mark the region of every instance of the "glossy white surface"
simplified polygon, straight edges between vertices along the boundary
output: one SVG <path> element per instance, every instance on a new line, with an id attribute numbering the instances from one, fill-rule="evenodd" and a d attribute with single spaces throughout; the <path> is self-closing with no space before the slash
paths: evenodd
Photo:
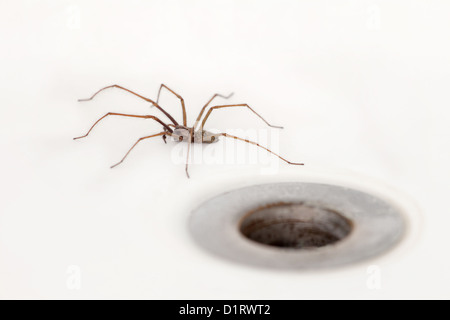
<path id="1" fill-rule="evenodd" d="M 449 298 L 450 281 L 448 191 L 450 175 L 449 121 L 450 49 L 448 38 L 450 4 L 443 2 L 411 1 L 352 1 L 339 4 L 332 1 L 155 1 L 151 2 L 73 1 L 44 2 L 2 1 L 0 5 L 1 66 L 0 169 L 0 298 L 251 298 L 260 299 L 346 298 Z M 222 261 L 197 248 L 188 234 L 187 223 L 190 211 L 205 200 L 224 191 L 258 183 L 289 180 L 335 182 L 370 190 L 398 202 L 408 213 L 412 231 L 401 247 L 378 259 L 339 270 L 316 273 L 269 272 Z M 139 137 L 159 132 L 160 126 L 145 120 L 107 119 L 85 140 L 75 141 L 71 138 L 83 134 L 96 119 L 109 111 L 140 114 L 156 112 L 143 102 L 117 90 L 105 92 L 91 103 L 77 103 L 103 86 L 118 83 L 154 99 L 161 81 L 185 97 L 190 123 L 213 93 L 236 92 L 230 103 L 248 103 L 268 120 L 286 128 L 278 132 L 280 153 L 293 161 L 304 161 L 305 167 L 292 167 L 281 163 L 277 174 L 262 173 L 260 165 L 192 165 L 190 181 L 186 178 L 183 163 L 173 163 L 175 143 L 165 145 L 160 138 L 142 143 L 119 168 L 110 169 Z M 267 128 L 247 110 L 220 110 L 208 120 L 209 128 L 233 129 Z M 164 92 L 161 103 L 180 120 L 181 114 L 177 100 Z M 380 275 L 381 288 L 373 287 L 373 275 Z"/>

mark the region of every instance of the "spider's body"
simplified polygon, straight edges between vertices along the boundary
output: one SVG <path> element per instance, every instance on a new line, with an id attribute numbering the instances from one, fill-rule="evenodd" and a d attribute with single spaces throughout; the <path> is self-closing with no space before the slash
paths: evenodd
<path id="1" fill-rule="evenodd" d="M 176 126 L 171 134 L 174 141 L 179 142 L 186 142 L 190 141 L 192 143 L 203 143 L 208 144 L 213 143 L 219 141 L 220 134 L 215 134 L 205 130 L 198 130 L 193 133 L 191 138 L 191 133 L 190 131 L 192 128 L 181 126 Z"/>
<path id="2" fill-rule="evenodd" d="M 81 101 L 87 101 L 91 100 L 100 92 L 109 88 L 117 88 L 128 92 L 150 103 L 165 115 L 169 119 L 171 123 L 167 124 L 155 116 L 151 115 L 137 115 L 117 113 L 108 113 L 96 121 L 94 124 L 84 136 L 73 138 L 78 139 L 86 137 L 99 122 L 106 117 L 112 115 L 137 118 L 151 119 L 157 122 L 163 126 L 163 132 L 140 138 L 129 150 L 125 155 L 120 162 L 112 166 L 112 168 L 123 162 L 132 149 L 142 140 L 154 137 L 161 136 L 166 143 L 166 136 L 171 136 L 175 142 L 188 142 L 188 158 L 189 160 L 189 152 L 191 143 L 203 143 L 208 144 L 217 142 L 221 136 L 231 138 L 256 145 L 275 155 L 287 163 L 294 165 L 304 165 L 301 163 L 294 163 L 287 160 L 255 142 L 251 141 L 224 133 L 213 133 L 203 129 L 206 121 L 213 110 L 231 107 L 245 107 L 249 109 L 271 127 L 283 128 L 271 125 L 250 107 L 246 104 L 242 104 L 222 105 L 211 107 L 203 118 L 202 117 L 206 109 L 213 99 L 217 97 L 228 99 L 232 94 L 225 96 L 218 94 L 214 95 L 201 110 L 193 126 L 188 128 L 187 123 L 185 105 L 182 97 L 163 84 L 161 84 L 156 102 L 121 86 L 115 85 L 105 87 L 96 92 L 91 98 L 78 100 Z M 183 115 L 183 125 L 181 125 L 167 112 L 158 104 L 161 88 L 165 88 L 180 99 Z M 189 178 L 188 167 L 188 161 L 186 163 L 186 173 Z M 201 120 L 200 128 L 197 128 L 200 122 Z"/>

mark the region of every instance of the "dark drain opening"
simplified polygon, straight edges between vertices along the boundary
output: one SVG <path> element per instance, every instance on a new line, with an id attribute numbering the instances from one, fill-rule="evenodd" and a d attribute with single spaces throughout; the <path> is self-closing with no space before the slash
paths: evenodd
<path id="1" fill-rule="evenodd" d="M 278 247 L 299 249 L 321 247 L 334 243 L 346 237 L 352 231 L 352 225 L 351 221 L 335 211 L 317 206 L 301 203 L 276 203 L 251 211 L 241 220 L 240 229 L 243 235 L 249 239 L 262 244 Z"/>

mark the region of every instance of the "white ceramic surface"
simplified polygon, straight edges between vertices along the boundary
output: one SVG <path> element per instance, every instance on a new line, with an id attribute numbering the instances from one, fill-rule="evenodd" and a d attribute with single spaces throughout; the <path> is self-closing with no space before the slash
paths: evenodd
<path id="1" fill-rule="evenodd" d="M 449 110 L 450 58 L 448 3 L 423 1 L 278 1 L 1 1 L 0 6 L 0 86 L 1 106 L 0 129 L 0 298 L 229 298 L 240 299 L 369 298 L 449 298 L 450 281 L 448 191 L 450 152 Z M 337 183 L 352 186 L 391 198 L 409 212 L 410 236 L 399 249 L 372 261 L 329 272 L 295 274 L 255 269 L 222 261 L 200 250 L 189 236 L 187 223 L 190 211 L 204 201 L 224 191 L 253 184 L 294 180 Z M 158 132 L 161 127 L 146 120 L 107 119 L 86 140 L 72 141 L 73 137 L 83 134 L 96 119 L 109 111 L 140 114 L 156 112 L 148 104 L 115 89 L 88 103 L 77 103 L 103 86 L 119 83 L 154 99 L 162 81 L 185 97 L 190 122 L 213 93 L 236 92 L 230 103 L 248 103 L 270 121 L 286 129 L 274 132 L 279 152 L 291 160 L 305 162 L 305 167 L 291 167 L 280 162 L 275 175 L 262 171 L 260 165 L 192 165 L 190 181 L 185 176 L 183 163 L 174 163 L 176 143 L 164 144 L 161 139 L 143 142 L 120 167 L 109 169 L 139 137 Z M 220 129 L 266 129 L 263 123 L 245 110 L 219 110 L 208 122 L 209 127 Z M 164 92 L 161 103 L 178 118 L 182 115 L 177 99 Z"/>

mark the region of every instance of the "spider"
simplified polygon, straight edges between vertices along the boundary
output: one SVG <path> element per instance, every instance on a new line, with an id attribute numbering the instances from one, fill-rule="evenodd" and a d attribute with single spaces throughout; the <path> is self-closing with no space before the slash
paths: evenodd
<path id="1" fill-rule="evenodd" d="M 151 119 L 157 122 L 163 126 L 163 131 L 159 133 L 139 138 L 120 161 L 110 167 L 113 168 L 122 163 L 134 147 L 143 140 L 155 137 L 161 136 L 166 144 L 166 137 L 171 136 L 177 142 L 188 142 L 187 158 L 189 160 L 189 155 L 191 143 L 203 143 L 208 144 L 217 142 L 221 136 L 242 141 L 262 148 L 276 156 L 287 163 L 293 165 L 303 165 L 303 163 L 295 163 L 289 161 L 277 154 L 255 142 L 225 133 L 213 133 L 202 129 L 212 111 L 217 109 L 235 107 L 246 107 L 271 127 L 282 129 L 284 127 L 275 126 L 270 124 L 247 104 L 239 104 L 219 105 L 211 107 L 201 121 L 204 113 L 209 104 L 217 97 L 227 99 L 231 97 L 233 93 L 227 96 L 219 94 L 214 94 L 211 99 L 207 102 L 201 110 L 193 126 L 188 128 L 187 123 L 186 112 L 184 100 L 181 96 L 165 85 L 161 83 L 156 102 L 128 89 L 118 85 L 107 86 L 99 90 L 89 98 L 85 99 L 80 99 L 77 101 L 90 101 L 99 93 L 104 90 L 111 88 L 118 88 L 134 95 L 150 103 L 159 110 L 169 119 L 171 123 L 167 124 L 156 116 L 150 115 L 139 115 L 109 112 L 97 120 L 91 127 L 85 135 L 73 138 L 74 140 L 87 137 L 92 130 L 100 121 L 109 116 L 118 116 L 138 118 Z M 167 90 L 174 95 L 180 100 L 181 104 L 183 120 L 182 126 L 167 112 L 158 104 L 160 95 L 163 88 Z M 187 159 L 185 168 L 187 177 L 189 178 L 188 164 Z M 198 126 L 201 120 L 200 128 Z"/>

